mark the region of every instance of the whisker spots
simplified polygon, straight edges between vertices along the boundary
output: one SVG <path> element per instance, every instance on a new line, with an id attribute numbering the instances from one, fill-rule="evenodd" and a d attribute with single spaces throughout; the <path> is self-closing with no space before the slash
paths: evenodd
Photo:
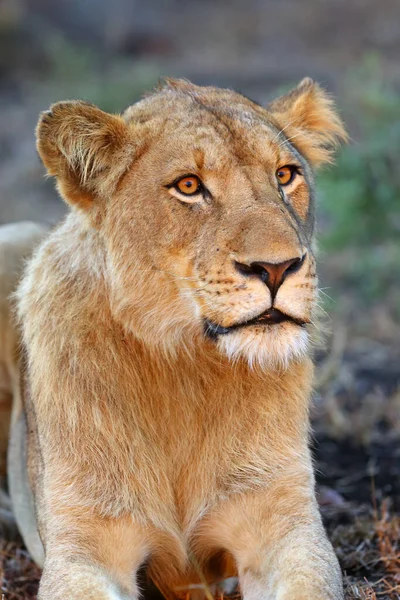
<path id="1" fill-rule="evenodd" d="M 311 285 L 313 284 L 307 283 L 301 283 L 303 284 L 298 284 L 294 286 L 293 287 L 301 289 L 312 289 L 314 287 L 315 290 L 315 287 Z"/>

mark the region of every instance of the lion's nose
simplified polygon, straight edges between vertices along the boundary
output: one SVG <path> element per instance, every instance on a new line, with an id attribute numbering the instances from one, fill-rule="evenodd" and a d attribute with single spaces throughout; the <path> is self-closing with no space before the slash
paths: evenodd
<path id="1" fill-rule="evenodd" d="M 252 275 L 260 278 L 267 286 L 271 292 L 272 300 L 274 300 L 278 290 L 287 276 L 298 271 L 305 261 L 306 253 L 301 257 L 295 257 L 279 263 L 272 263 L 260 261 L 252 262 L 250 264 L 246 264 L 235 261 L 235 268 L 242 274 L 248 276 Z"/>

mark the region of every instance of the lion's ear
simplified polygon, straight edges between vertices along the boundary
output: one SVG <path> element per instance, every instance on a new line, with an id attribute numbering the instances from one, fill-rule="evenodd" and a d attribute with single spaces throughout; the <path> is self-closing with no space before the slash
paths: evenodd
<path id="1" fill-rule="evenodd" d="M 281 131 L 289 141 L 293 140 L 293 145 L 315 166 L 332 161 L 334 152 L 340 143 L 347 140 L 347 135 L 342 122 L 336 110 L 332 98 L 317 84 L 309 78 L 304 78 L 299 85 L 287 94 L 275 100 L 266 107 Z"/>
<path id="2" fill-rule="evenodd" d="M 60 192 L 67 202 L 85 209 L 89 209 L 96 197 L 107 197 L 113 192 L 120 178 L 133 160 L 133 148 L 132 135 L 126 123 L 121 117 L 105 113 L 93 105 L 80 101 L 66 101 L 53 104 L 48 111 L 42 113 L 36 131 L 38 152 L 49 174 L 56 177 Z"/>

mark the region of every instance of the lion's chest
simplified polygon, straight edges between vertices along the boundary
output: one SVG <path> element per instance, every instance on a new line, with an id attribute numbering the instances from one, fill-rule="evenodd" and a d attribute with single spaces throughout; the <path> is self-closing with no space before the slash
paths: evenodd
<path id="1" fill-rule="evenodd" d="M 128 511 L 144 521 L 150 521 L 168 529 L 177 525 L 184 529 L 191 529 L 211 508 L 230 495 L 267 485 L 275 464 L 273 440 L 269 440 L 269 429 L 268 418 L 249 419 L 237 412 L 216 410 L 215 405 L 207 410 L 169 409 L 162 412 L 153 405 L 148 413 L 141 417 L 137 412 L 125 413 L 124 418 L 113 418 L 114 436 L 87 435 L 84 442 L 85 452 L 80 453 L 85 459 L 85 467 L 80 478 L 86 498 L 98 503 L 99 508 L 115 514 Z M 89 476 L 85 475 L 88 468 L 92 470 Z"/>
<path id="2" fill-rule="evenodd" d="M 180 376 L 162 373 L 139 381 L 118 377 L 95 398 L 85 400 L 85 419 L 74 419 L 74 436 L 66 438 L 64 425 L 58 414 L 54 412 L 52 446 L 45 455 L 56 457 L 51 466 L 56 483 L 62 493 L 66 481 L 72 482 L 68 489 L 68 503 L 95 508 L 103 515 L 116 516 L 129 513 L 142 523 L 150 523 L 167 530 L 188 530 L 219 503 L 231 495 L 266 486 L 286 451 L 286 446 L 281 439 L 292 435 L 288 423 L 293 417 L 293 406 L 282 402 L 282 394 L 277 387 L 274 393 L 268 392 L 261 378 L 257 384 L 233 384 L 227 374 L 226 381 L 219 382 L 216 375 L 200 378 L 195 370 L 190 374 Z"/>

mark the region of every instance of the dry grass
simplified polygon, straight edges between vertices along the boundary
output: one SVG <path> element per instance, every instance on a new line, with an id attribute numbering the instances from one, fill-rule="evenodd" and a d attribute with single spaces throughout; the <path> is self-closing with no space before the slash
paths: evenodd
<path id="1" fill-rule="evenodd" d="M 366 584 L 348 585 L 347 590 L 346 596 L 346 600 L 378 600 L 376 594 L 367 582 Z"/>
<path id="2" fill-rule="evenodd" d="M 361 517 L 355 517 L 351 524 L 337 526 L 331 533 L 331 538 L 345 574 L 347 600 L 359 599 L 366 600 L 400 600 L 400 516 L 391 514 L 389 501 L 385 500 L 379 508 L 375 507 Z"/>
<path id="3" fill-rule="evenodd" d="M 0 541 L 0 574 L 2 598 L 5 600 L 35 600 L 37 595 L 37 589 L 40 576 L 40 570 L 31 560 L 27 552 L 19 542 Z"/>

